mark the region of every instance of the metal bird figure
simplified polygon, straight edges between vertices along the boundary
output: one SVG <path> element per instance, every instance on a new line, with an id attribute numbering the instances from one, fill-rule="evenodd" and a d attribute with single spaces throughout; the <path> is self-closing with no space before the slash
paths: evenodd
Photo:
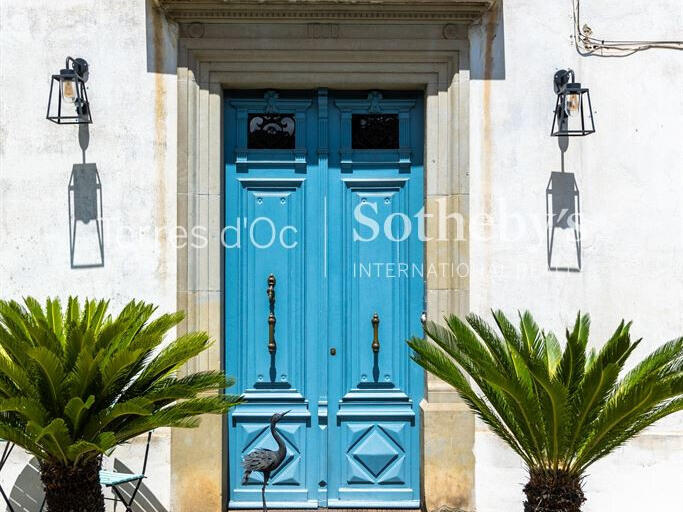
<path id="1" fill-rule="evenodd" d="M 285 459 L 286 453 L 286 447 L 282 438 L 276 430 L 276 425 L 289 411 L 284 411 L 286 412 L 273 414 L 270 420 L 270 427 L 271 433 L 278 447 L 277 451 L 266 449 L 258 449 L 253 451 L 244 457 L 242 464 L 244 471 L 242 482 L 243 486 L 247 484 L 250 474 L 254 471 L 262 472 L 263 476 L 262 497 L 263 511 L 266 512 L 265 490 L 271 473 L 277 469 Z"/>

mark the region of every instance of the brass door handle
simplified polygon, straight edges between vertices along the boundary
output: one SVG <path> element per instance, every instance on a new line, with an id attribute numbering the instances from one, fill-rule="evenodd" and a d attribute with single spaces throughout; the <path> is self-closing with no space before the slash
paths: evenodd
<path id="1" fill-rule="evenodd" d="M 373 340 L 371 345 L 373 353 L 378 353 L 380 349 L 380 344 L 378 338 L 378 328 L 380 321 L 378 314 L 374 312 L 371 322 L 373 326 Z"/>
<path id="2" fill-rule="evenodd" d="M 275 289 L 276 279 L 274 275 L 270 274 L 267 280 L 268 285 L 267 292 L 269 301 L 268 330 L 269 334 L 268 345 L 268 349 L 269 353 L 274 354 L 277 349 L 275 338 L 275 330 L 276 318 L 274 313 L 275 307 Z"/>

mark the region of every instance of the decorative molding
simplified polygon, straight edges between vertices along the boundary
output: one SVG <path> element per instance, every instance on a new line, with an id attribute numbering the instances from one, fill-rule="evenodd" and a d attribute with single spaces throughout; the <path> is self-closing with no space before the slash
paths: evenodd
<path id="1" fill-rule="evenodd" d="M 449 23 L 449 24 L 444 25 L 442 33 L 445 39 L 456 39 L 462 36 L 460 26 L 453 24 Z"/>
<path id="2" fill-rule="evenodd" d="M 478 19 L 494 4 L 496 0 L 250 0 L 159 0 L 159 4 L 168 17 L 179 22 L 208 21 L 260 21 L 264 20 L 277 21 L 300 21 L 304 22 L 341 20 L 363 22 L 392 21 L 412 21 L 425 23 L 470 23 Z"/>
<path id="3" fill-rule="evenodd" d="M 339 37 L 339 24 L 335 23 L 308 23 L 307 28 L 308 37 L 315 39 L 328 39 L 330 38 L 335 39 Z"/>
<path id="4" fill-rule="evenodd" d="M 203 23 L 199 22 L 192 22 L 187 26 L 186 31 L 188 36 L 192 38 L 202 38 L 205 32 L 205 27 Z"/>

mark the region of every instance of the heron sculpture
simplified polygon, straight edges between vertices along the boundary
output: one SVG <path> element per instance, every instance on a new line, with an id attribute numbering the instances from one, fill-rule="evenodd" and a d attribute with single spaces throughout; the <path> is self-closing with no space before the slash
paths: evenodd
<path id="1" fill-rule="evenodd" d="M 262 500 L 264 512 L 267 510 L 266 506 L 265 491 L 271 472 L 275 471 L 284 461 L 286 454 L 286 446 L 282 438 L 276 429 L 276 425 L 289 411 L 284 411 L 286 412 L 273 414 L 270 419 L 270 427 L 271 433 L 278 447 L 277 451 L 266 449 L 257 449 L 245 456 L 242 463 L 244 470 L 242 484 L 246 485 L 252 472 L 257 471 L 263 473 Z"/>

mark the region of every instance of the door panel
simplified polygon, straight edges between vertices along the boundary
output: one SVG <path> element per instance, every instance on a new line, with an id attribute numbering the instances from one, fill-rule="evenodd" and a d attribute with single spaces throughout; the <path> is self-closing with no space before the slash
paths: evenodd
<path id="1" fill-rule="evenodd" d="M 245 213 L 249 228 L 245 234 L 251 240 L 243 249 L 243 259 L 239 267 L 241 287 L 239 291 L 241 304 L 247 305 L 241 315 L 245 333 L 253 333 L 253 342 L 248 344 L 244 360 L 245 366 L 242 374 L 246 380 L 260 386 L 278 384 L 303 389 L 303 322 L 303 300 L 305 296 L 303 242 L 291 247 L 279 243 L 277 232 L 280 226 L 300 226 L 298 236 L 305 238 L 306 231 L 303 219 L 305 208 L 305 183 L 303 179 L 292 178 L 288 180 L 264 179 L 239 179 L 241 187 L 240 210 Z M 263 350 L 268 348 L 269 333 L 269 303 L 266 291 L 270 274 L 275 278 L 275 292 L 274 313 L 276 320 L 276 352 L 269 357 L 264 357 Z M 264 304 L 268 307 L 267 312 L 262 311 Z"/>
<path id="2" fill-rule="evenodd" d="M 408 95 L 384 96 L 378 93 L 366 95 L 338 95 L 330 112 L 331 137 L 329 199 L 331 218 L 341 217 L 342 222 L 329 225 L 330 268 L 343 269 L 329 274 L 330 344 L 340 346 L 339 356 L 329 362 L 329 507 L 419 507 L 419 400 L 422 395 L 422 372 L 411 363 L 405 340 L 419 331 L 424 298 L 421 274 L 422 248 L 412 216 L 421 209 L 423 196 L 422 171 L 421 98 Z"/>
<path id="3" fill-rule="evenodd" d="M 332 93 L 323 89 L 313 92 L 242 92 L 225 94 L 226 217 L 225 256 L 226 366 L 249 401 L 229 413 L 230 508 L 260 508 L 261 474 L 255 473 L 242 485 L 240 459 L 256 448 L 276 449 L 267 425 L 273 411 L 293 410 L 278 427 L 287 445 L 287 457 L 268 485 L 267 498 L 270 507 L 302 508 L 325 507 L 419 507 L 419 401 L 422 396 L 423 373 L 410 362 L 405 339 L 421 330 L 419 319 L 423 306 L 422 251 L 414 216 L 422 206 L 422 98 L 418 94 Z M 274 279 L 274 296 L 267 294 L 271 274 Z"/>
<path id="4" fill-rule="evenodd" d="M 271 476 L 267 498 L 271 506 L 317 507 L 317 475 L 322 470 L 314 455 L 320 450 L 321 435 L 313 435 L 311 399 L 317 396 L 318 383 L 307 378 L 307 372 L 319 364 L 311 359 L 311 348 L 315 343 L 310 333 L 317 330 L 318 317 L 309 313 L 307 304 L 319 295 L 317 284 L 306 277 L 320 267 L 315 246 L 319 238 L 319 226 L 312 220 L 321 202 L 315 160 L 317 111 L 308 94 L 285 98 L 271 92 L 264 94 L 239 94 L 226 98 L 225 108 L 226 168 L 226 257 L 225 261 L 226 319 L 226 369 L 238 378 L 239 387 L 249 401 L 229 412 L 230 506 L 236 508 L 260 508 L 262 475 L 253 472 L 248 482 L 242 483 L 241 459 L 256 448 L 277 449 L 269 430 L 269 420 L 274 411 L 293 410 L 277 427 L 287 446 L 287 455 L 281 466 Z M 269 296 L 270 276 L 274 279 L 272 304 Z M 272 341 L 270 335 L 271 315 L 274 321 Z"/>

